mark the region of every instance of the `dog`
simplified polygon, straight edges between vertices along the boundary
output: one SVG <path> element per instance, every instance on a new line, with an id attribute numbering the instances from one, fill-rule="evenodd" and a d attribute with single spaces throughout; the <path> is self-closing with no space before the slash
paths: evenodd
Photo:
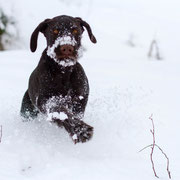
<path id="1" fill-rule="evenodd" d="M 30 76 L 28 88 L 24 95 L 22 102 L 20 113 L 23 118 L 28 119 L 33 119 L 37 117 L 39 113 L 44 114 L 48 120 L 56 124 L 60 127 L 64 127 L 69 134 L 75 144 L 79 142 L 85 142 L 91 139 L 93 132 L 93 127 L 83 122 L 83 118 L 88 99 L 89 91 L 89 86 L 87 77 L 82 67 L 78 61 L 81 53 L 81 40 L 84 29 L 84 27 L 87 31 L 90 39 L 92 43 L 97 43 L 96 39 L 92 32 L 90 25 L 79 17 L 74 17 L 64 15 L 58 16 L 51 19 L 47 19 L 39 24 L 31 35 L 30 46 L 31 51 L 35 52 L 37 48 L 37 41 L 39 32 L 43 33 L 47 41 L 47 46 L 43 52 L 39 62 L 37 66 Z"/>

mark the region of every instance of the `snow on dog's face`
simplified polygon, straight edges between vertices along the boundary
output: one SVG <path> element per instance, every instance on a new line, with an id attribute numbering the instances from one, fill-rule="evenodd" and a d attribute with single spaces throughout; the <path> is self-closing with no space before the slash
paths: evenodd
<path id="1" fill-rule="evenodd" d="M 41 23 L 39 25 L 35 30 L 32 35 L 31 38 L 31 51 L 33 52 L 35 51 L 37 47 L 37 43 L 38 33 L 42 32 L 46 38 L 47 42 L 47 48 L 46 52 L 48 56 L 58 64 L 62 66 L 71 66 L 75 64 L 76 64 L 77 60 L 81 55 L 81 40 L 82 34 L 84 30 L 83 26 L 87 29 L 90 40 L 94 43 L 96 43 L 96 39 L 92 33 L 90 26 L 84 21 L 80 18 L 75 18 L 68 16 L 58 16 L 52 19 L 47 19 Z"/>
<path id="2" fill-rule="evenodd" d="M 76 48 L 75 48 L 77 43 L 74 37 L 68 36 L 69 35 L 65 35 L 57 38 L 52 46 L 50 44 L 48 47 L 47 51 L 47 55 L 53 59 L 56 62 L 60 65 L 65 66 L 70 66 L 75 64 L 78 56 L 79 54 L 77 52 Z"/>
<path id="3" fill-rule="evenodd" d="M 75 64 L 80 56 L 81 44 L 81 38 L 83 30 L 81 26 L 79 24 L 68 17 L 60 17 L 62 18 L 57 18 L 49 23 L 49 27 L 47 28 L 45 33 L 47 40 L 47 46 L 48 44 L 47 51 L 47 55 L 60 65 L 65 66 L 71 66 Z M 51 34 L 50 36 L 48 35 Z"/>

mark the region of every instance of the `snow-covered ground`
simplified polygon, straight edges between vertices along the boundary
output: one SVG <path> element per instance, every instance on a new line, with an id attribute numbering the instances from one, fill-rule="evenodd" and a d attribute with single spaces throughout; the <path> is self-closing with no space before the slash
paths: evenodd
<path id="1" fill-rule="evenodd" d="M 155 179 L 151 166 L 150 157 L 150 148 L 140 153 L 137 151 L 152 143 L 152 135 L 149 130 L 153 127 L 149 118 L 153 114 L 155 129 L 156 142 L 166 153 L 170 160 L 170 169 L 173 179 L 180 180 L 180 130 L 179 110 L 180 104 L 180 69 L 180 55 L 179 51 L 180 43 L 180 2 L 176 0 L 149 0 L 145 1 L 139 0 L 101 0 L 97 1 L 93 0 L 66 0 L 62 1 L 58 0 L 47 1 L 0 0 L 5 10 L 17 18 L 19 31 L 21 39 L 21 49 L 0 52 L 0 125 L 2 125 L 2 136 L 0 146 L 0 180 L 60 180 L 82 180 L 86 179 L 97 180 L 101 179 L 108 180 L 130 180 L 134 179 L 143 180 L 150 180 Z M 29 38 L 35 27 L 43 20 L 49 17 L 53 17 L 62 14 L 66 14 L 74 16 L 80 16 L 90 24 L 98 42 L 95 46 L 89 40 L 86 31 L 84 35 L 83 44 L 86 50 L 80 61 L 84 68 L 90 82 L 90 95 L 84 120 L 94 127 L 94 136 L 90 142 L 74 145 L 64 129 L 60 129 L 42 119 L 30 122 L 22 122 L 19 113 L 22 97 L 27 87 L 29 76 L 37 64 L 45 45 L 44 36 L 39 37 L 37 53 L 32 54 L 29 49 Z M 166 159 L 157 149 L 154 153 L 155 168 L 160 179 L 168 179 L 166 168 Z M 162 60 L 148 59 L 147 56 L 151 41 L 155 38 L 157 40 Z M 129 45 L 129 41 L 135 45 Z"/>

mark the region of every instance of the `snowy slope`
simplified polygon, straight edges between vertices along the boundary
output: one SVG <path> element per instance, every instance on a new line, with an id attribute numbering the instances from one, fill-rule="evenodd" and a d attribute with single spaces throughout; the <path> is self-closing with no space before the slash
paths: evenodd
<path id="1" fill-rule="evenodd" d="M 155 179 L 150 162 L 150 148 L 140 153 L 137 152 L 144 147 L 152 143 L 152 136 L 149 130 L 153 127 L 149 118 L 152 113 L 156 130 L 156 143 L 162 147 L 169 157 L 170 161 L 170 170 L 172 174 L 172 179 L 180 180 L 180 157 L 179 153 L 180 149 L 179 133 L 180 123 L 179 118 L 180 96 L 180 73 L 179 69 L 180 63 L 179 45 L 180 15 L 179 9 L 180 5 L 179 1 L 161 0 L 157 1 L 153 0 L 144 2 L 140 0 L 129 1 L 131 0 L 95 1 L 91 0 L 61 1 L 55 0 L 46 3 L 42 0 L 37 1 L 9 0 L 2 0 L 2 4 L 9 12 L 11 8 L 18 19 L 21 37 L 22 49 L 3 52 L 0 52 L 0 125 L 2 125 L 2 141 L 0 145 L 0 180 L 55 180 L 92 179 L 133 180 L 131 179 L 150 180 Z M 85 31 L 83 43 L 86 50 L 80 61 L 84 68 L 90 83 L 90 96 L 84 120 L 94 127 L 95 131 L 92 140 L 87 143 L 74 145 L 66 132 L 47 122 L 42 118 L 36 121 L 23 123 L 19 115 L 19 111 L 22 97 L 27 87 L 29 76 L 37 64 L 45 44 L 44 36 L 40 35 L 37 53 L 31 53 L 29 49 L 29 38 L 36 25 L 46 18 L 55 16 L 61 14 L 67 14 L 81 17 L 89 22 L 98 41 L 97 45 L 91 44 Z M 157 173 L 161 179 L 168 179 L 166 168 L 166 161 L 161 153 L 155 150 L 154 157 Z M 147 55 L 152 38 L 157 40 L 163 60 L 148 59 Z M 135 48 L 127 45 L 131 36 Z"/>

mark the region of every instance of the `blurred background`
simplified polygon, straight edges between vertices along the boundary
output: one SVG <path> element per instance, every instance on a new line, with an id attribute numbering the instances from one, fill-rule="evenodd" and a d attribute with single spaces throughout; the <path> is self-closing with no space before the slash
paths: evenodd
<path id="1" fill-rule="evenodd" d="M 180 125 L 179 115 L 180 99 L 180 12 L 180 0 L 175 0 L 0 0 L 0 180 L 57 180 L 61 179 L 66 180 L 97 180 L 101 179 L 106 180 L 152 180 L 154 177 L 149 156 L 152 148 L 148 148 L 140 153 L 136 153 L 142 148 L 152 143 L 152 135 L 149 130 L 153 128 L 149 118 L 152 114 L 155 126 L 156 143 L 165 151 L 170 160 L 170 170 L 172 174 L 172 179 L 180 180 L 180 143 L 179 139 L 180 133 L 179 129 Z M 86 122 L 94 127 L 94 136 L 88 143 L 74 145 L 66 132 L 49 123 L 43 118 L 27 123 L 23 123 L 19 115 L 22 97 L 27 89 L 29 76 L 38 63 L 42 52 L 46 46 L 46 41 L 42 34 L 39 34 L 38 45 L 36 52 L 32 54 L 29 47 L 31 34 L 41 21 L 47 18 L 52 18 L 61 15 L 68 15 L 81 18 L 89 23 L 97 40 L 97 44 L 93 44 L 89 39 L 86 31 L 84 31 L 82 42 L 84 54 L 80 61 L 88 77 L 90 86 L 90 94 L 84 120 Z M 154 156 L 155 168 L 160 178 L 168 180 L 166 169 L 166 158 L 156 149 Z"/>
<path id="2" fill-rule="evenodd" d="M 97 55 L 100 56 L 105 51 L 108 58 L 117 58 L 120 46 L 123 46 L 123 50 L 120 51 L 127 53 L 126 46 L 142 52 L 140 54 L 145 57 L 149 53 L 151 44 L 155 40 L 154 50 L 158 45 L 159 57 L 160 59 L 171 58 L 172 60 L 175 58 L 180 57 L 178 53 L 180 44 L 180 37 L 179 33 L 180 29 L 179 23 L 180 13 L 179 9 L 180 7 L 180 2 L 177 0 L 148 0 L 144 1 L 140 0 L 93 0 L 56 0 L 46 1 L 40 0 L 36 1 L 34 0 L 30 1 L 20 0 L 1 0 L 0 7 L 0 49 L 29 49 L 29 41 L 31 34 L 37 25 L 46 18 L 52 18 L 52 17 L 65 14 L 77 17 L 81 17 L 89 23 L 98 39 L 98 43 L 96 47 Z M 43 37 L 39 42 L 40 48 L 45 48 L 45 41 Z M 88 37 L 85 36 L 85 46 L 91 46 L 90 42 L 86 43 Z M 157 56 L 155 51 L 153 56 Z"/>

